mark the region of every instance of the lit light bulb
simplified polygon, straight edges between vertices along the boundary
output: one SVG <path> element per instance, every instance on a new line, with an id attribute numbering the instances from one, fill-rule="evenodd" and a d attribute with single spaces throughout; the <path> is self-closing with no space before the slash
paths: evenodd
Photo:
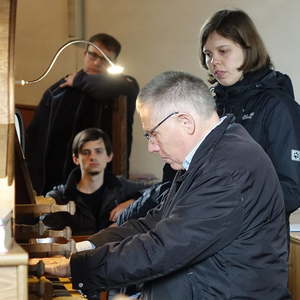
<path id="1" fill-rule="evenodd" d="M 119 74 L 123 72 L 124 70 L 125 69 L 121 66 L 113 64 L 112 66 L 111 64 L 111 66 L 107 68 L 108 73 L 113 74 Z"/>

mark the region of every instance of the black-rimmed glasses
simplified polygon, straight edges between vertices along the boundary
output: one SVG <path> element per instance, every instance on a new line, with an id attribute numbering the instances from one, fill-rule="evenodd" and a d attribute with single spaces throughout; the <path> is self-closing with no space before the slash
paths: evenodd
<path id="1" fill-rule="evenodd" d="M 87 53 L 89 57 L 92 61 L 96 61 L 98 59 L 103 63 L 107 64 L 109 63 L 103 55 L 99 55 L 94 52 L 88 50 Z"/>
<path id="2" fill-rule="evenodd" d="M 145 133 L 144 136 L 149 142 L 152 136 L 153 138 L 153 134 L 156 129 L 168 119 L 172 116 L 176 114 L 179 114 L 179 112 L 174 112 L 168 115 L 155 126 L 150 130 Z"/>

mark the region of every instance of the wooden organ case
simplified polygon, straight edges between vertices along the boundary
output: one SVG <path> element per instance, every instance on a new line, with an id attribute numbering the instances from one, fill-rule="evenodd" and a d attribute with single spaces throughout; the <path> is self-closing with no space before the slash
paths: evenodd
<path id="1" fill-rule="evenodd" d="M 42 267 L 34 268 L 28 267 L 28 258 L 30 257 L 60 254 L 67 256 L 75 249 L 75 243 L 68 228 L 59 231 L 51 230 L 38 221 L 30 222 L 37 219 L 41 214 L 61 210 L 73 212 L 74 208 L 72 203 L 66 207 L 58 206 L 50 199 L 39 198 L 35 197 L 31 184 L 21 148 L 15 134 L 15 113 L 14 90 L 15 79 L 13 69 L 14 63 L 14 44 L 17 0 L 0 0 L 0 7 L 0 144 L 1 153 L 0 158 L 0 285 L 0 300 L 11 300 L 74 299 L 85 299 L 79 293 L 73 292 L 68 294 L 60 291 L 61 285 L 65 286 L 65 281 L 50 281 L 46 278 L 40 278 Z M 128 171 L 127 160 L 127 144 L 126 135 L 127 129 L 125 120 L 127 112 L 126 100 L 121 97 L 115 102 L 112 113 L 112 120 L 113 124 L 112 141 L 115 152 L 113 169 L 115 173 L 126 175 Z M 37 276 L 37 281 L 30 281 L 29 270 Z M 107 293 L 101 293 L 98 299 L 107 299 Z"/>
<path id="2" fill-rule="evenodd" d="M 14 197 L 15 193 L 14 170 L 14 136 L 15 132 L 14 125 L 14 84 L 13 65 L 14 43 L 16 8 L 16 1 L 2 0 L 0 3 L 0 97 L 0 147 L 1 151 L 0 160 L 0 199 L 1 203 L 0 207 L 0 235 L 1 239 L 0 254 L 0 300 L 22 300 L 28 298 L 27 285 L 27 266 L 28 254 L 12 239 L 12 226 L 11 222 L 14 211 Z"/>

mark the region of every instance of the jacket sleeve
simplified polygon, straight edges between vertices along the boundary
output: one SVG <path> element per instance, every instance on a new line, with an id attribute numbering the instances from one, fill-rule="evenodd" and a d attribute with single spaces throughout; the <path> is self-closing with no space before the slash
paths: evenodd
<path id="1" fill-rule="evenodd" d="M 29 125 L 26 131 L 25 152 L 25 156 L 30 174 L 33 186 L 38 196 L 43 192 L 45 177 L 45 162 L 46 148 L 48 140 L 49 131 L 51 127 L 51 117 L 54 113 L 53 108 L 54 107 L 53 103 L 54 99 L 58 100 L 62 98 L 64 94 L 64 90 L 58 86 L 64 81 L 62 79 L 54 84 L 48 89 L 44 93 L 40 101 L 32 120 Z"/>
<path id="2" fill-rule="evenodd" d="M 163 213 L 170 208 L 170 213 L 166 216 L 161 218 L 147 231 L 129 236 L 120 242 L 110 243 L 91 251 L 75 254 L 71 259 L 71 267 L 72 279 L 74 288 L 81 288 L 86 295 L 91 295 L 100 290 L 148 281 L 166 275 L 184 267 L 194 264 L 212 255 L 232 242 L 241 231 L 243 216 L 242 199 L 240 191 L 230 178 L 212 176 L 208 178 L 203 178 L 202 184 L 196 184 L 187 190 L 183 190 L 172 199 L 168 199 L 163 203 L 164 209 L 159 210 Z M 148 219 L 153 217 L 152 210 L 146 217 L 138 221 L 134 220 L 135 224 L 147 223 Z M 131 223 L 130 221 L 123 226 Z"/>
<path id="3" fill-rule="evenodd" d="M 286 101 L 282 101 L 278 102 L 267 116 L 265 130 L 267 133 L 268 142 L 270 146 L 266 150 L 272 161 L 279 178 L 283 192 L 287 213 L 289 214 L 300 207 L 300 121 L 300 107 L 296 102 L 286 98 Z"/>
<path id="4" fill-rule="evenodd" d="M 147 231 L 154 227 L 161 217 L 161 210 L 156 208 L 150 216 L 146 219 L 135 220 L 131 220 L 119 227 L 108 227 L 90 236 L 88 239 L 95 247 L 100 247 L 107 243 L 114 242 L 119 242 L 123 240 L 136 234 L 148 232 Z"/>
<path id="5" fill-rule="evenodd" d="M 64 194 L 65 186 L 63 185 L 58 185 L 60 186 L 55 186 L 51 191 L 47 192 L 46 197 L 51 197 L 55 200 L 57 204 L 62 205 L 66 204 L 68 201 L 65 200 L 63 196 Z"/>
<path id="6" fill-rule="evenodd" d="M 53 229 L 57 230 L 61 230 L 65 228 L 66 226 L 70 226 L 72 217 L 68 212 L 54 212 L 56 213 L 51 213 L 47 214 L 42 217 L 43 223 L 47 226 L 51 227 Z M 58 205 L 63 205 L 69 202 L 65 200 L 63 196 L 64 192 L 64 185 L 54 186 L 53 190 L 49 191 L 46 195 L 46 197 L 52 197 Z"/>
<path id="7" fill-rule="evenodd" d="M 130 219 L 135 219 L 146 216 L 147 212 L 156 206 L 161 203 L 164 197 L 165 196 L 170 185 L 170 182 L 155 184 L 145 190 L 142 195 L 121 213 L 118 217 L 116 224 L 121 225 Z"/>
<path id="8" fill-rule="evenodd" d="M 44 183 L 44 176 L 45 168 L 44 164 L 46 150 L 47 138 L 50 117 L 51 107 L 51 93 L 49 88 L 44 94 L 38 106 L 31 122 L 26 130 L 25 147 L 25 156 L 27 163 L 33 186 L 37 194 L 37 195 L 41 195 L 43 189 Z"/>
<path id="9" fill-rule="evenodd" d="M 125 95 L 129 97 L 136 97 L 138 93 L 139 89 L 137 82 L 133 77 L 127 76 L 110 76 L 101 74 L 95 75 L 90 75 L 84 72 L 78 72 L 74 79 L 73 87 L 80 90 L 93 98 L 98 101 L 105 100 L 116 97 L 120 95 Z"/>
<path id="10" fill-rule="evenodd" d="M 118 180 L 120 181 L 121 185 L 121 193 L 120 202 L 123 202 L 128 200 L 129 199 L 137 199 L 141 196 L 145 189 L 149 187 L 150 186 L 144 183 L 126 179 L 124 177 L 120 176 L 118 176 Z"/>

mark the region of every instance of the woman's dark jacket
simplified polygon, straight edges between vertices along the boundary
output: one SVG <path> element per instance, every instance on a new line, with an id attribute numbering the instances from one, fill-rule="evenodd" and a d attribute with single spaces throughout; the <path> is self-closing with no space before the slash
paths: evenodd
<path id="1" fill-rule="evenodd" d="M 170 300 L 197 299 L 216 300 L 235 299 L 278 300 L 289 299 L 287 287 L 288 268 L 287 263 L 287 242 L 284 201 L 276 173 L 270 160 L 263 150 L 249 135 L 241 125 L 232 123 L 231 119 L 227 118 L 206 137 L 197 150 L 184 176 L 176 176 L 167 198 L 158 209 L 154 209 L 143 218 L 129 221 L 117 228 L 109 228 L 93 236 L 89 240 L 99 248 L 93 250 L 74 253 L 71 258 L 71 272 L 74 289 L 80 289 L 91 298 L 100 290 L 137 283 L 144 283 L 142 300 Z"/>
<path id="2" fill-rule="evenodd" d="M 73 86 L 61 88 L 60 85 L 64 82 L 64 78 L 51 86 L 44 94 L 39 104 L 35 115 L 26 132 L 26 146 L 25 150 L 28 166 L 32 181 L 33 186 L 38 195 L 44 194 L 50 190 L 55 186 L 65 182 L 73 167 L 71 146 L 74 136 L 81 130 L 91 127 L 96 127 L 102 129 L 110 135 L 112 131 L 112 122 L 111 114 L 113 101 L 120 95 L 127 95 L 127 126 L 128 156 L 129 158 L 132 141 L 132 129 L 136 98 L 139 88 L 135 79 L 129 76 L 89 75 L 83 71 L 79 71 L 74 79 Z"/>
<path id="3" fill-rule="evenodd" d="M 127 180 L 122 177 L 118 177 L 114 176 L 108 172 L 105 172 L 102 195 L 101 199 L 98 199 L 99 203 L 97 211 L 97 216 L 83 200 L 76 187 L 77 183 L 80 181 L 81 173 L 78 167 L 71 172 L 66 184 L 57 186 L 51 191 L 47 193 L 47 196 L 54 198 L 57 204 L 65 204 L 70 201 L 74 201 L 76 205 L 76 210 L 75 215 L 71 215 L 68 213 L 60 212 L 47 215 L 43 221 L 46 225 L 56 229 L 61 229 L 66 226 L 70 226 L 74 235 L 90 235 L 108 226 L 112 223 L 109 219 L 109 215 L 112 209 L 116 207 L 120 203 L 132 199 L 138 198 L 142 193 L 145 186 L 144 184 Z"/>
<path id="4" fill-rule="evenodd" d="M 263 69 L 259 71 L 246 74 L 244 79 L 232 86 L 226 87 L 217 84 L 214 90 L 218 110 L 220 115 L 231 113 L 236 117 L 235 121 L 243 125 L 254 139 L 262 146 L 271 159 L 277 172 L 283 191 L 287 213 L 289 214 L 300 207 L 300 107 L 295 100 L 292 85 L 288 76 L 269 69 Z"/>

